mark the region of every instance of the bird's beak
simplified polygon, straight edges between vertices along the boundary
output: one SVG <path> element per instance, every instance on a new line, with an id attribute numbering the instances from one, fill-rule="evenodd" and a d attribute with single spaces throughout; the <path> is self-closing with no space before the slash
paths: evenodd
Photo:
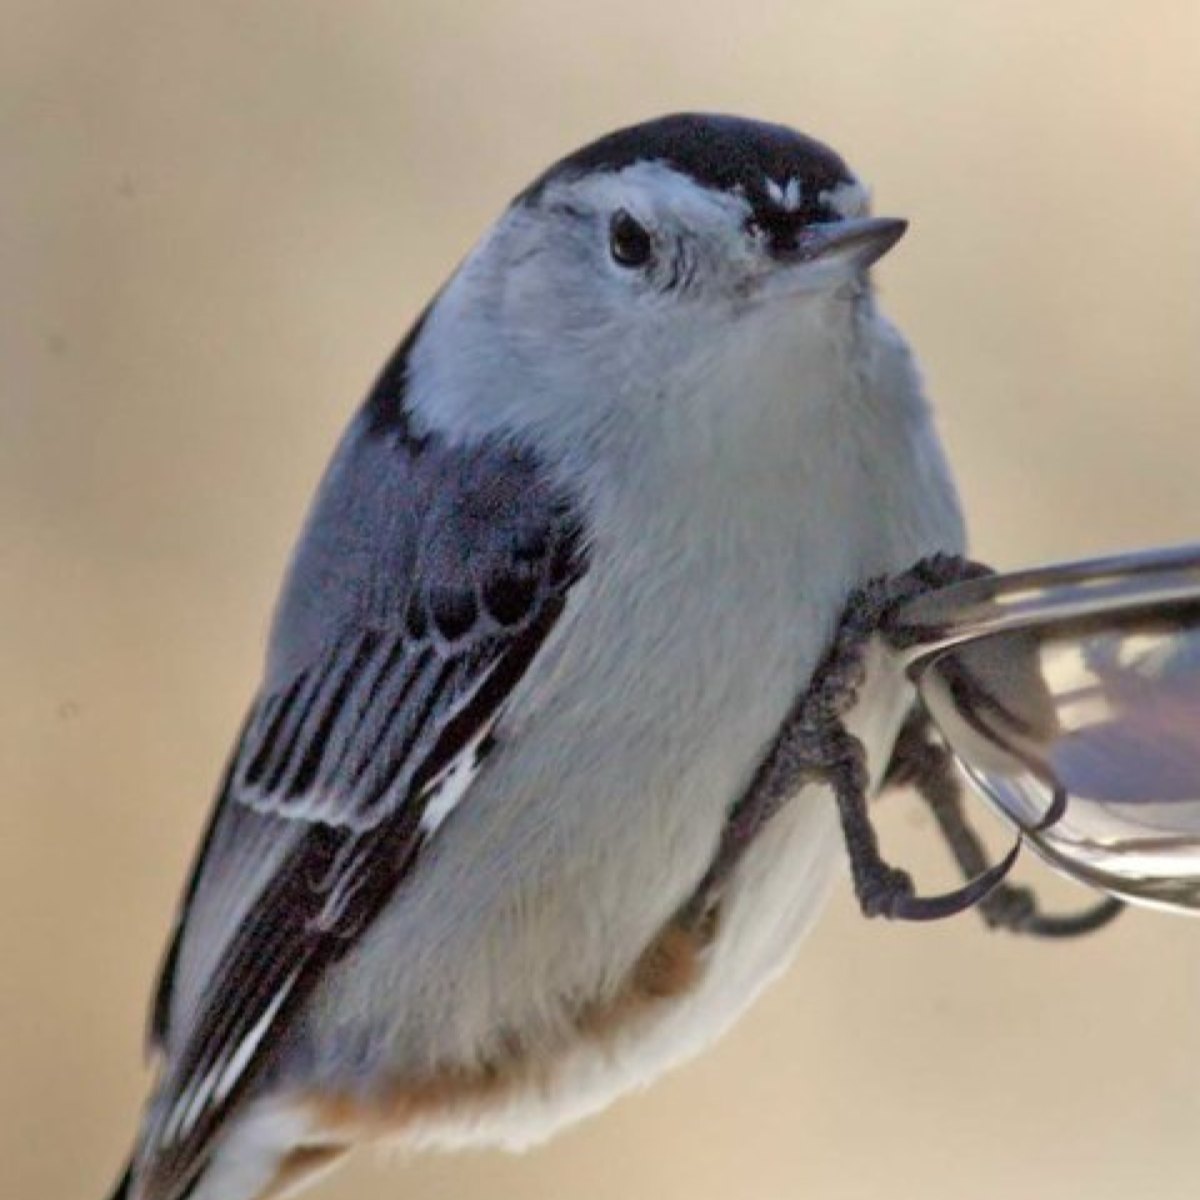
<path id="1" fill-rule="evenodd" d="M 810 225 L 801 232 L 789 257 L 794 261 L 804 263 L 817 263 L 860 271 L 868 267 L 885 254 L 903 235 L 907 228 L 907 220 L 888 217 L 865 217 Z"/>
<path id="2" fill-rule="evenodd" d="M 907 230 L 906 220 L 887 217 L 863 217 L 808 225 L 768 242 L 768 252 L 772 267 L 758 281 L 759 294 L 766 299 L 832 291 L 846 283 L 861 278 L 863 272 L 891 248 Z"/>

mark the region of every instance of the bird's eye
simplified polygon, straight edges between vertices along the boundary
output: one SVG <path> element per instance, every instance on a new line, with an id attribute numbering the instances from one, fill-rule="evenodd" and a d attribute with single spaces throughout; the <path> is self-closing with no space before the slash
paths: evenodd
<path id="1" fill-rule="evenodd" d="M 614 214 L 610 223 L 609 238 L 609 247 L 612 258 L 618 265 L 628 268 L 637 268 L 646 265 L 652 257 L 653 249 L 651 238 L 647 230 L 625 210 L 621 209 Z"/>

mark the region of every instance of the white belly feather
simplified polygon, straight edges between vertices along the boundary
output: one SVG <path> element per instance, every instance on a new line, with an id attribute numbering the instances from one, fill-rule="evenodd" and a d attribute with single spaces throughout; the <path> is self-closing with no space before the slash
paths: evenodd
<path id="1" fill-rule="evenodd" d="M 789 965 L 801 940 L 822 909 L 832 883 L 844 870 L 844 851 L 834 799 L 826 788 L 809 787 L 801 791 L 774 819 L 748 851 L 732 879 L 722 907 L 722 918 L 698 984 L 684 996 L 650 1008 L 610 1039 L 577 1042 L 534 1087 L 514 1090 L 503 1105 L 489 1103 L 484 1118 L 468 1107 L 457 1117 L 445 1113 L 412 1124 L 404 1133 L 409 1144 L 449 1149 L 482 1143 L 520 1150 L 603 1108 L 625 1092 L 647 1084 L 663 1072 L 691 1059 L 724 1033 L 767 986 Z M 877 782 L 906 707 L 907 689 L 874 648 L 862 703 L 851 716 L 850 727 L 867 747 L 873 782 Z"/>

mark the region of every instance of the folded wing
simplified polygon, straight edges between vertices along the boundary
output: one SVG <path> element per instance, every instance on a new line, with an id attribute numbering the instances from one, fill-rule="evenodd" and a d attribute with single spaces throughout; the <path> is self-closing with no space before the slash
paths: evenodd
<path id="1" fill-rule="evenodd" d="M 243 728 L 165 960 L 152 1018 L 152 1039 L 164 1055 L 164 1072 L 136 1158 L 138 1179 L 147 1196 L 169 1200 L 186 1195 L 225 1122 L 269 1064 L 293 1018 L 329 966 L 344 954 L 394 894 L 428 840 L 469 794 L 503 707 L 554 626 L 583 567 L 582 534 L 569 506 L 530 456 L 508 445 L 445 446 L 437 438 L 413 438 L 396 408 L 389 419 L 379 389 L 346 436 L 327 474 L 292 565 L 274 626 L 264 687 Z"/>

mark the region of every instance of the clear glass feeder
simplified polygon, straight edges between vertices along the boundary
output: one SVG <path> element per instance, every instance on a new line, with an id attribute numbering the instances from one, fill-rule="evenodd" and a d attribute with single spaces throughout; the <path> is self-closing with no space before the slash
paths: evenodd
<path id="1" fill-rule="evenodd" d="M 889 624 L 889 637 L 923 703 L 965 772 L 985 798 L 1053 866 L 1082 882 L 1130 901 L 1175 910 L 1200 911 L 1200 544 L 979 578 L 932 592 L 904 605 Z"/>

